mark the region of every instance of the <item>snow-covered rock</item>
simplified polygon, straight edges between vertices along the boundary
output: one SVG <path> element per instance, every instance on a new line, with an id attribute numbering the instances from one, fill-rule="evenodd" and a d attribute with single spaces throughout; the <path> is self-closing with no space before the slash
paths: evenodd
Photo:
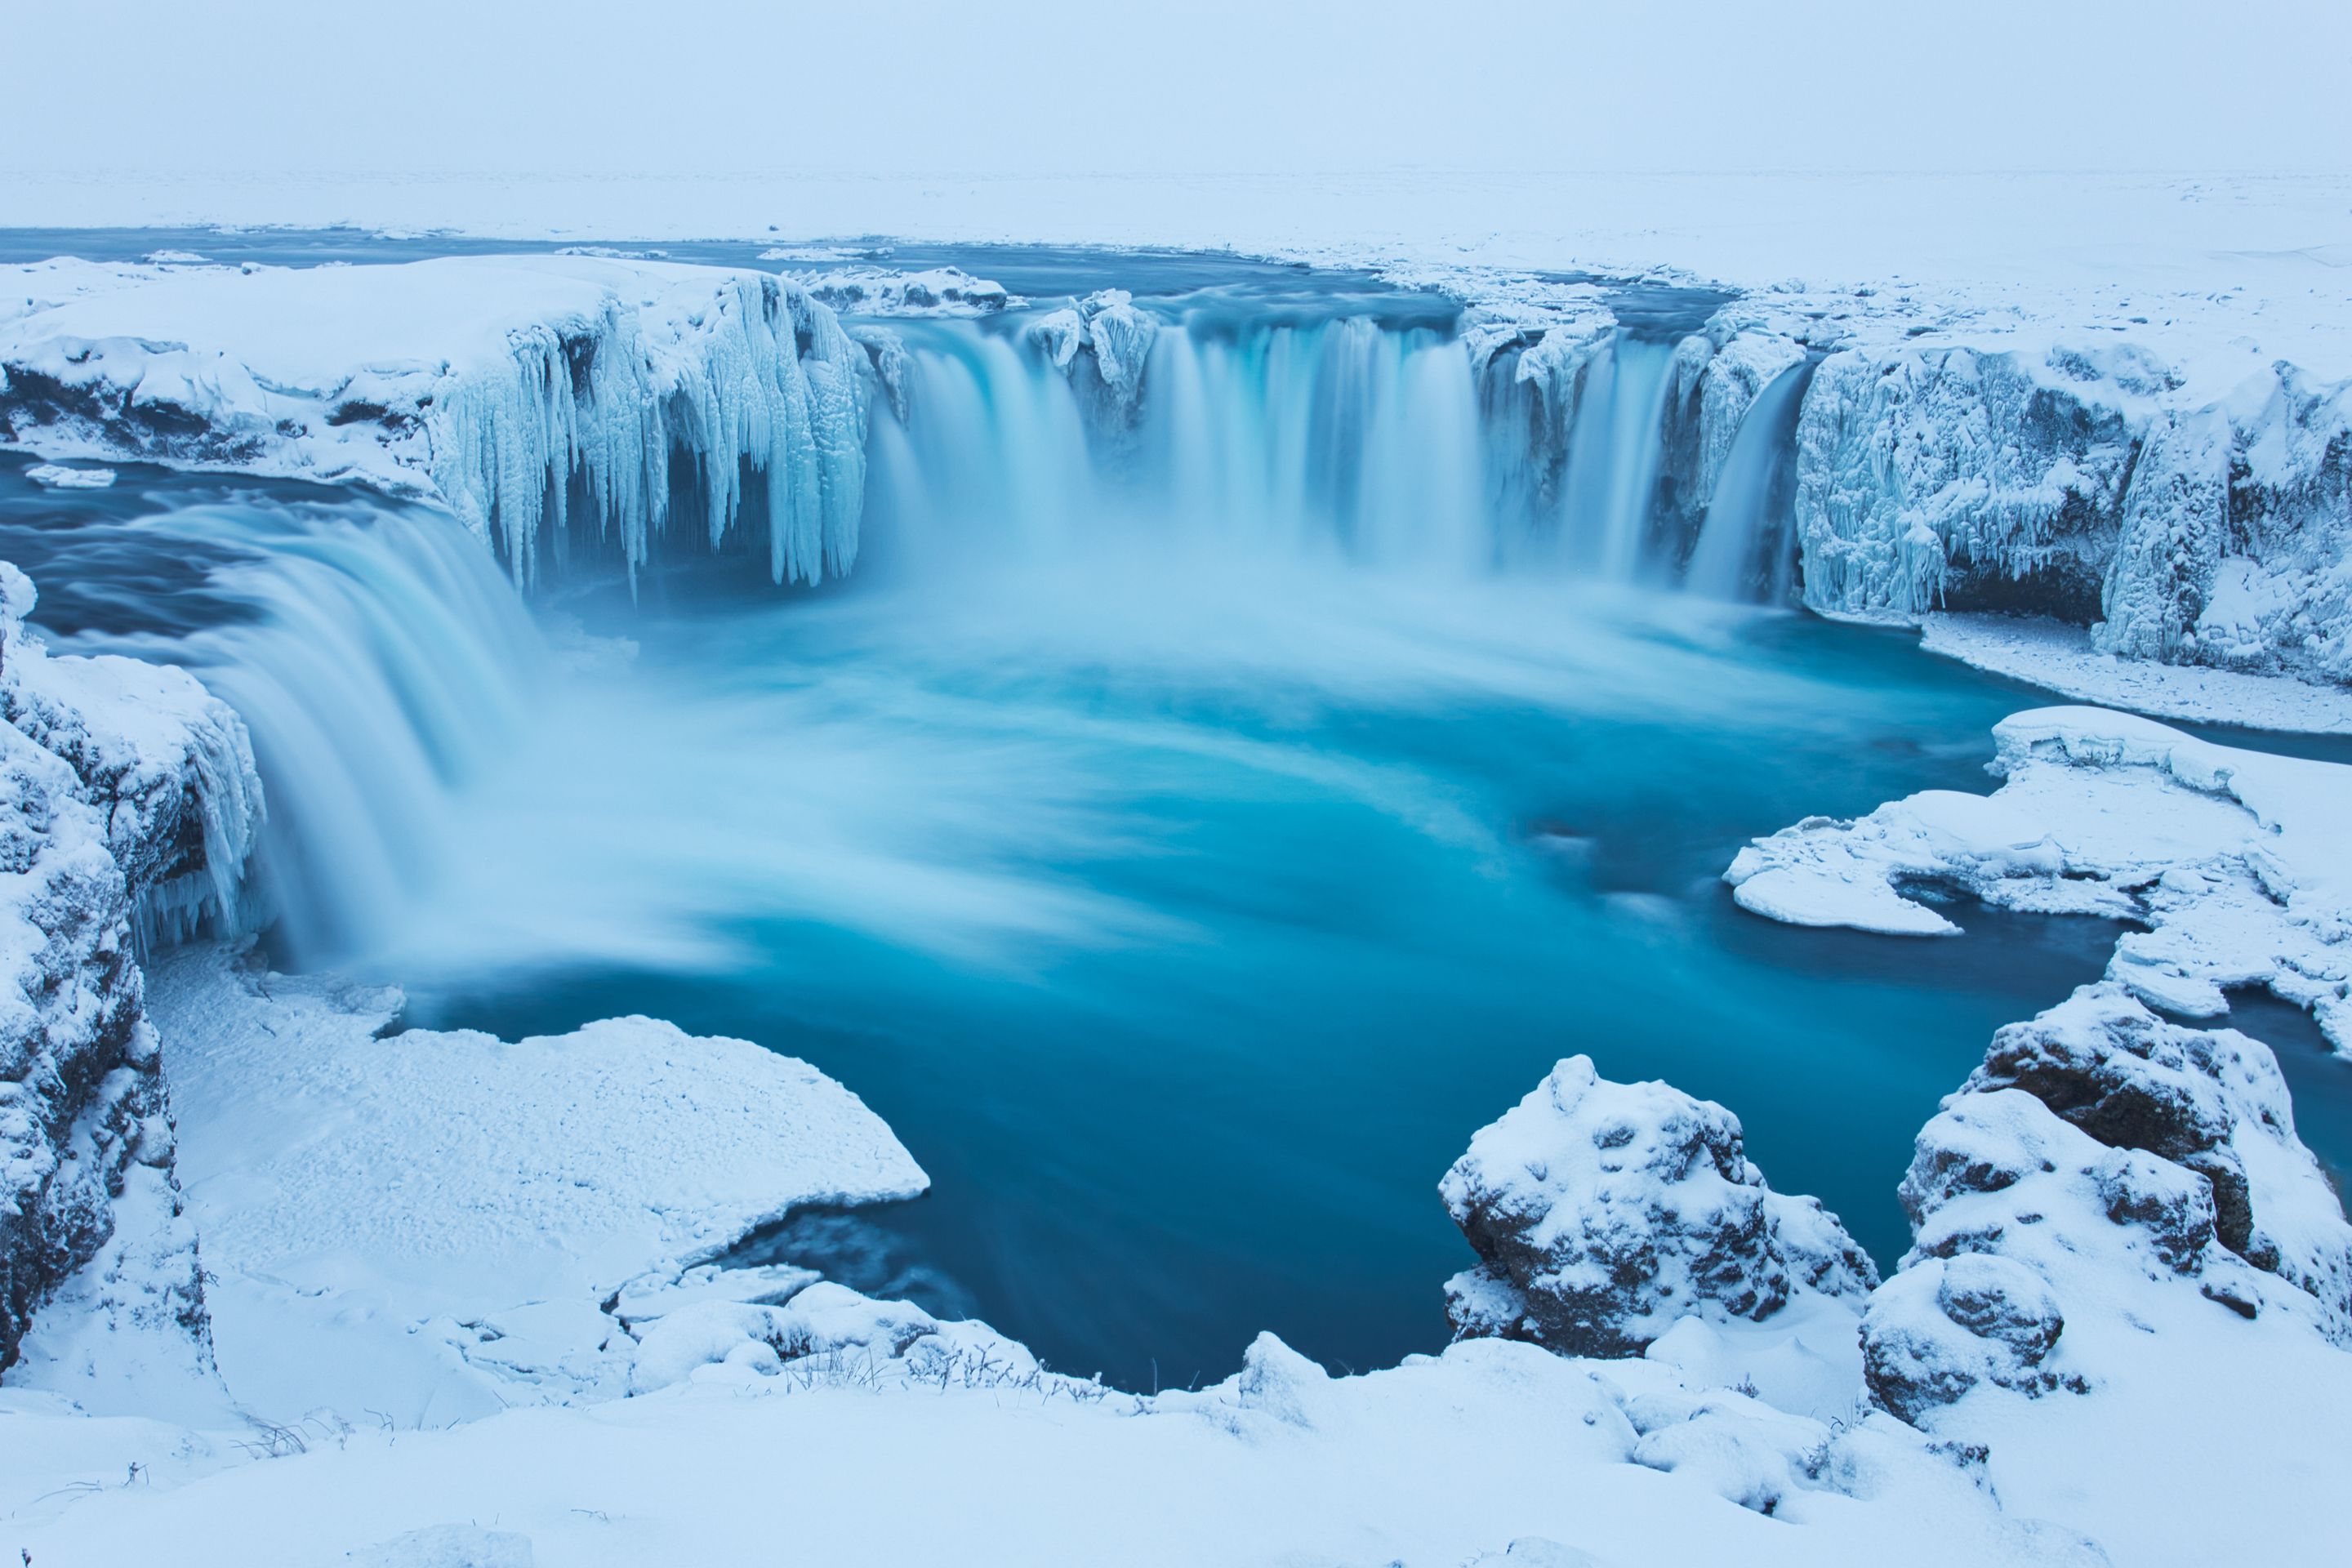
<path id="1" fill-rule="evenodd" d="M 1100 290 L 1029 323 L 1024 337 L 1068 378 L 1093 428 L 1116 436 L 1132 426 L 1142 398 L 1147 363 L 1160 327 L 1156 318 L 1134 306 L 1129 291 L 1114 289 Z"/>
<path id="2" fill-rule="evenodd" d="M 2001 786 L 1991 797 L 1929 790 L 1850 821 L 1814 817 L 1744 848 L 1725 874 L 1741 907 L 1782 921 L 1906 934 L 1950 934 L 1958 925 L 1916 894 L 1949 887 L 2005 908 L 2107 915 L 2145 924 L 2120 937 L 2108 973 L 2143 999 L 2175 1012 L 2211 1017 L 2227 1012 L 2226 987 L 2257 984 L 2309 1009 L 2339 1050 L 2352 1046 L 2352 767 L 2221 747 L 2147 720 L 2092 708 L 2053 708 L 2015 714 L 1995 727 Z"/>
<path id="3" fill-rule="evenodd" d="M 173 1173 L 173 1131 L 133 943 L 142 900 L 180 915 L 233 900 L 261 802 L 243 726 L 184 672 L 119 658 L 54 658 L 23 629 L 33 586 L 14 566 L 0 563 L 0 958 L 9 979 L 0 993 L 0 1366 L 21 1383 L 27 1331 L 46 1302 L 67 1295 L 78 1329 L 37 1348 L 31 1360 L 90 1359 L 110 1340 L 126 1348 L 160 1334 L 201 1358 L 205 1315 L 194 1242 Z"/>
<path id="4" fill-rule="evenodd" d="M 52 489 L 72 489 L 110 488 L 118 477 L 113 469 L 102 468 L 72 468 L 52 464 L 36 464 L 23 470 L 26 479 Z"/>
<path id="5" fill-rule="evenodd" d="M 1517 1108 L 1478 1132 L 1440 1185 L 1449 1211 L 1483 1263 L 1448 1284 L 1449 1310 L 1458 1334 L 1528 1339 L 1566 1354 L 1613 1357 L 1640 1354 L 1685 1317 L 1722 1323 L 1769 1320 L 1802 1295 L 1856 1302 L 1878 1281 L 1874 1265 L 1816 1200 L 1774 1194 L 1744 1153 L 1739 1122 L 1728 1110 L 1654 1081 L 1625 1086 L 1599 1079 L 1590 1057 L 1566 1058 Z"/>
<path id="6" fill-rule="evenodd" d="M 977 316 L 998 312 L 1025 302 L 994 281 L 975 278 L 953 266 L 908 272 L 875 266 L 857 266 L 833 269 L 797 279 L 814 298 L 844 316 Z"/>
<path id="7" fill-rule="evenodd" d="M 354 479 L 445 500 L 528 581 L 545 564 L 601 549 L 635 568 L 672 525 L 673 450 L 690 458 L 699 517 L 681 521 L 712 546 L 739 525 L 763 529 L 770 572 L 778 582 L 812 582 L 846 573 L 856 557 L 863 503 L 866 358 L 827 309 L 795 284 L 754 272 L 580 256 L 524 256 L 309 268 L 131 266 L 61 260 L 6 269 L 8 305 L 0 306 L 0 438 L 57 455 L 138 458 L 320 479 Z"/>
<path id="8" fill-rule="evenodd" d="M 1985 1448 L 2006 1494 L 2014 1483 L 2075 1494 L 2074 1519 L 2119 1546 L 2111 1531 L 2164 1527 L 2137 1516 L 2173 1489 L 2263 1462 L 2243 1451 L 2299 1429 L 2288 1406 L 2352 1388 L 2352 1236 L 2333 1187 L 2295 1134 L 2286 1088 L 2268 1047 L 2231 1030 L 2194 1030 L 2167 1022 L 2110 982 L 1998 1034 L 1983 1065 L 1924 1129 L 1901 1193 L 1916 1235 L 1902 1268 L 1873 1296 L 1862 1331 L 1871 1394 L 1885 1408 L 1943 1438 Z M 2103 1433 L 2097 1470 L 2065 1480 L 2032 1474 L 2050 1447 Z M 2161 1456 L 2149 1462 L 2116 1451 L 2153 1440 Z M 2293 1486 L 2292 1478 L 2266 1477 L 2265 1495 Z"/>

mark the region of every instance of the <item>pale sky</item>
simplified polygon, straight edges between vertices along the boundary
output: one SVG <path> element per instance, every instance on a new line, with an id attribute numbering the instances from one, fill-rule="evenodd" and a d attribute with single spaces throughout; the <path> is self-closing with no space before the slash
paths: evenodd
<path id="1" fill-rule="evenodd" d="M 1221 173 L 1421 170 L 2087 169 L 2340 171 L 2352 167 L 2352 5 L 2339 0 L 1994 0 L 1937 5 L 1693 0 L 1680 5 L 1219 0 L 1147 7 L 1075 0 L 899 0 L 895 5 L 500 0 L 6 0 L 6 169 L 240 173 Z"/>

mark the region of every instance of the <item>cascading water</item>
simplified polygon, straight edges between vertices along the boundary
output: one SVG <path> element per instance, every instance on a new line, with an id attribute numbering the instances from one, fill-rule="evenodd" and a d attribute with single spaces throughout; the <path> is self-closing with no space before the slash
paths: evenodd
<path id="1" fill-rule="evenodd" d="M 510 745 L 548 667 L 548 651 L 512 588 L 483 547 L 445 511 L 362 498 L 279 500 L 265 487 L 243 487 L 224 498 L 88 521 L 51 548 L 42 576 L 72 581 L 73 593 L 53 595 L 42 608 L 61 652 L 115 652 L 187 668 L 246 720 L 267 795 L 268 812 L 249 865 L 239 920 L 248 927 L 272 922 L 291 958 L 315 963 L 365 950 L 386 934 L 403 907 L 423 894 L 449 843 L 458 789 Z"/>
<path id="2" fill-rule="evenodd" d="M 1674 344 L 1620 331 L 1593 366 L 1571 437 L 1561 526 L 1572 563 L 1606 583 L 1632 583 L 1642 575 L 1663 454 L 1662 433 Z"/>
<path id="3" fill-rule="evenodd" d="M 1721 600 L 1778 604 L 1788 599 L 1796 566 L 1792 495 L 1792 451 L 1797 422 L 1813 366 L 1809 362 L 1783 371 L 1759 392 L 1742 421 L 1724 461 L 1685 578 L 1689 591 Z"/>
<path id="4" fill-rule="evenodd" d="M 1002 334 L 958 322 L 905 328 L 910 362 L 907 420 L 877 419 L 866 514 L 877 534 L 894 533 L 898 553 L 919 560 L 970 551 L 1048 559 L 1121 542 L 1220 554 L 1237 567 L 1247 561 L 1328 554 L 1372 566 L 1460 574 L 1487 563 L 1493 552 L 1482 500 L 1478 426 L 1467 361 L 1457 344 L 1431 329 L 1387 330 L 1366 319 L 1159 331 L 1150 352 L 1140 401 L 1131 409 L 1089 405 L 1051 363 Z"/>

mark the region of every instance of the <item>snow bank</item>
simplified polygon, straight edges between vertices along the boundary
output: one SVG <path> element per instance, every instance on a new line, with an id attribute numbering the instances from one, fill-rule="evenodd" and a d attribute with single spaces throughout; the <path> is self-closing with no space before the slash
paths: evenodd
<path id="1" fill-rule="evenodd" d="M 52 658 L 22 626 L 34 604 L 32 585 L 12 564 L 0 566 L 0 965 L 8 976 L 0 994 L 0 1366 L 19 1382 L 25 1364 L 84 1356 L 89 1335 L 132 1347 L 160 1330 L 182 1340 L 204 1322 L 194 1242 L 172 1173 L 173 1134 L 132 944 L 142 906 L 181 913 L 233 900 L 261 803 L 243 726 L 184 672 L 119 658 Z M 79 1331 L 49 1342 L 26 1342 L 34 1315 L 54 1299 Z"/>
<path id="2" fill-rule="evenodd" d="M 771 572 L 777 582 L 814 582 L 847 572 L 856 556 L 864 484 L 866 358 L 829 310 L 795 285 L 758 273 L 580 256 L 528 256 L 306 269 L 107 265 L 62 260 L 5 269 L 10 304 L 0 308 L 0 437 L 58 455 L 136 457 L 437 494 L 501 551 L 520 582 L 601 540 L 634 569 L 669 527 L 674 488 L 693 494 L 694 529 L 713 548 L 740 521 L 764 529 Z M 598 533 L 573 538 L 573 509 L 584 507 Z M 673 450 L 690 459 L 690 472 L 672 475 Z"/>
<path id="3" fill-rule="evenodd" d="M 806 1064 L 741 1041 L 694 1037 L 649 1018 L 608 1019 L 567 1036 L 505 1042 L 478 1033 L 394 1032 L 399 994 L 247 971 L 226 948 L 185 948 L 154 970 L 150 994 L 181 1116 L 180 1173 L 213 1275 L 214 1342 L 226 1386 L 244 1407 L 288 1421 L 323 1405 L 354 1420 L 374 1408 L 404 1424 L 484 1414 L 514 1402 L 621 1393 L 635 1353 L 624 1322 L 661 1321 L 728 1292 L 698 1264 L 798 1206 L 912 1197 L 928 1181 L 886 1126 L 852 1094 Z M 738 1298 L 790 1292 L 810 1276 L 759 1276 Z"/>
<path id="4" fill-rule="evenodd" d="M 1943 886 L 2012 909 L 2106 915 L 2145 925 L 2121 937 L 2108 973 L 2147 1002 L 2197 1017 L 2226 1013 L 2225 987 L 2257 984 L 2311 1010 L 2338 1050 L 2352 1049 L 2352 768 L 2216 746 L 2150 721 L 2093 708 L 2053 708 L 2016 714 L 1995 728 L 2001 787 L 1991 796 L 1927 791 L 1852 821 L 1813 817 L 1743 849 L 1725 875 L 1742 908 L 1786 921 L 1916 935 L 1948 934 L 1960 928 L 1918 894 Z"/>
<path id="5" fill-rule="evenodd" d="M 1440 1185 L 1448 1210 L 1484 1262 L 1448 1284 L 1449 1309 L 1458 1333 L 1526 1339 L 1567 1353 L 1611 1357 L 1641 1354 L 1682 1318 L 1696 1317 L 1717 1325 L 1769 1321 L 1803 1295 L 1855 1302 L 1878 1282 L 1874 1265 L 1815 1199 L 1774 1194 L 1743 1151 L 1740 1123 L 1728 1110 L 1656 1082 L 1624 1085 L 1600 1079 L 1589 1056 L 1566 1058 L 1517 1107 L 1478 1132 Z"/>
<path id="6" fill-rule="evenodd" d="M 2252 673 L 2122 658 L 2097 649 L 2087 628 L 2042 617 L 1935 613 L 1922 618 L 1922 647 L 1990 672 L 2044 687 L 2075 701 L 2126 710 L 2149 716 L 2281 731 L 2352 733 L 2352 693 Z"/>
<path id="7" fill-rule="evenodd" d="M 1923 1130 L 1901 1191 L 1915 1246 L 1869 1300 L 1861 1326 L 1864 1371 L 1874 1401 L 1979 1467 L 2006 1506 L 2085 1531 L 2118 1562 L 2301 1561 L 2328 1556 L 2336 1521 L 2308 1505 L 2343 1464 L 2335 1432 L 2352 1379 L 2352 1236 L 2336 1193 L 2296 1133 L 2288 1091 L 2269 1047 L 2235 1031 L 2183 1026 L 2152 1011 L 2223 1012 L 2221 985 L 2258 983 L 2313 1007 L 2339 1048 L 2346 1045 L 2351 770 L 2202 743 L 2152 721 L 2092 709 L 2021 712 L 1997 727 L 2003 786 L 1991 798 L 1929 791 L 1848 823 L 1815 818 L 1745 849 L 1727 874 L 1743 906 L 1778 919 L 1916 933 L 1958 929 L 1916 896 L 1937 883 L 2010 907 L 2109 913 L 2147 924 L 2120 941 L 2108 979 L 1996 1036 L 1982 1065 Z"/>
<path id="8" fill-rule="evenodd" d="M 1901 1560 L 1934 1564 L 2095 1563 L 2103 1559 L 2069 1531 L 2006 1515 L 1971 1476 L 1883 1414 L 1837 1427 L 1774 1411 L 1736 1392 L 1688 1389 L 1671 1369 L 1644 1362 L 1591 1363 L 1501 1341 L 1471 1342 L 1370 1375 L 1336 1377 L 1267 1334 L 1254 1342 L 1234 1376 L 1202 1391 L 1129 1395 L 1051 1373 L 988 1330 L 815 1285 L 781 1309 L 709 1311 L 647 1334 L 642 1396 L 593 1406 L 520 1408 L 440 1431 L 310 1424 L 267 1460 L 238 1463 L 224 1438 L 133 1423 L 90 1423 L 22 1406 L 0 1415 L 0 1442 L 23 1435 L 22 1462 L 0 1471 L 0 1502 L 35 1560 L 137 1561 L 168 1542 L 175 1563 L 333 1562 L 340 1552 L 485 1525 L 526 1542 L 539 1568 L 646 1561 L 740 1562 L 772 1553 L 783 1518 L 796 1552 L 825 1563 L 1244 1564 L 1371 1562 L 1454 1566 L 1486 1555 L 1528 1563 L 1735 1561 L 1765 1564 Z M 54 1454 L 35 1442 L 58 1426 L 74 1433 Z"/>

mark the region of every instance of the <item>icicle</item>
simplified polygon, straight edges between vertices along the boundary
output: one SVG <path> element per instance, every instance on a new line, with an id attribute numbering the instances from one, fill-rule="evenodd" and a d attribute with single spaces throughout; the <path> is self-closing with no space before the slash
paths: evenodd
<path id="1" fill-rule="evenodd" d="M 572 526 L 568 495 L 574 479 L 583 483 L 599 533 L 614 540 L 633 575 L 668 526 L 673 447 L 697 461 L 703 543 L 718 549 L 740 517 L 743 467 L 763 474 L 769 504 L 771 571 L 777 582 L 813 583 L 848 572 L 856 554 L 867 413 L 866 352 L 851 341 L 832 312 L 794 285 L 774 278 L 738 275 L 722 283 L 704 309 L 681 321 L 665 321 L 614 297 L 578 331 L 537 326 L 511 333 L 508 359 L 487 372 L 464 378 L 428 416 L 436 481 L 474 532 L 497 545 L 518 584 L 531 583 L 543 548 Z"/>

